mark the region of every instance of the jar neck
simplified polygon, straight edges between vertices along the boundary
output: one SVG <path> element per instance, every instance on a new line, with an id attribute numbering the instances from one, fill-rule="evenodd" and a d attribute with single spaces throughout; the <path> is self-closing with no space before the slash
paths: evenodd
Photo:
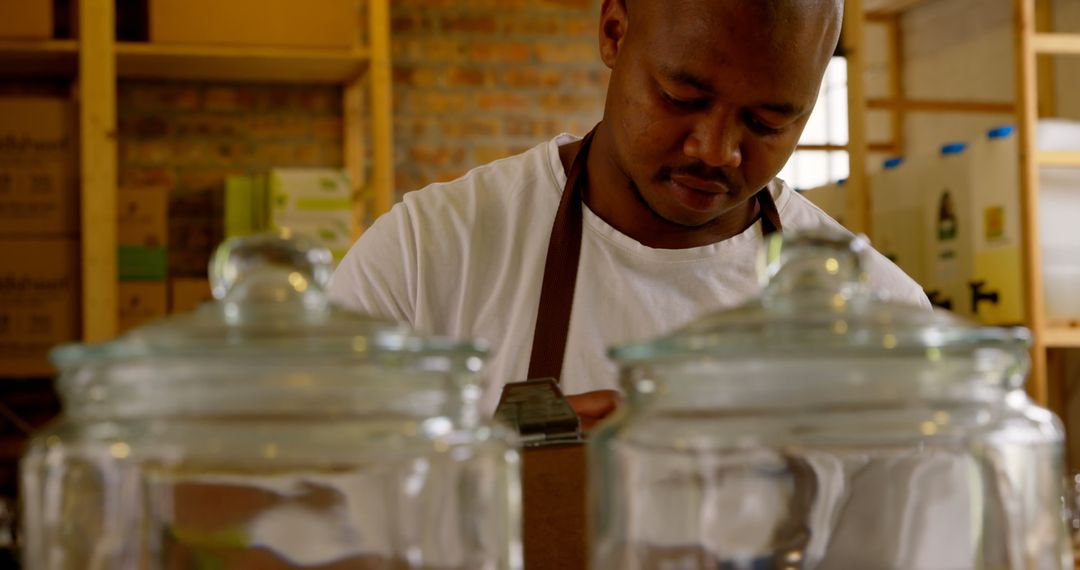
<path id="1" fill-rule="evenodd" d="M 131 361 L 92 368 L 83 368 L 61 377 L 60 388 L 65 414 L 71 419 L 90 419 L 247 418 L 323 419 L 389 415 L 416 417 L 450 417 L 472 422 L 479 418 L 480 375 L 426 370 L 404 366 L 394 370 L 376 364 L 340 366 L 329 363 L 314 366 L 280 361 L 246 362 L 241 366 L 225 362 L 218 368 L 204 362 L 155 358 L 151 361 Z"/>
<path id="2" fill-rule="evenodd" d="M 632 406 L 643 408 L 698 410 L 746 410 L 789 409 L 838 406 L 897 406 L 929 401 L 980 402 L 1001 402 L 1009 393 L 1018 391 L 1022 381 L 1015 378 L 1017 372 L 993 362 L 974 367 L 971 359 L 944 359 L 932 363 L 900 356 L 893 358 L 830 358 L 743 359 L 720 362 L 705 360 L 668 365 L 642 366 L 624 370 L 621 380 Z"/>

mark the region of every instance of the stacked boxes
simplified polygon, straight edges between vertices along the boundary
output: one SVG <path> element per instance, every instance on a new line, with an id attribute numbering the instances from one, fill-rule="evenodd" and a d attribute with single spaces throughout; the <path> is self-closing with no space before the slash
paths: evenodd
<path id="1" fill-rule="evenodd" d="M 69 101 L 57 98 L 1 98 L 0 103 L 0 231 L 7 235 L 40 235 L 73 237 L 77 235 L 79 210 L 77 201 L 74 108 Z"/>
<path id="2" fill-rule="evenodd" d="M 194 310 L 204 303 L 213 300 L 208 279 L 204 278 L 172 278 L 170 282 L 170 295 L 169 312 L 174 313 L 186 313 Z"/>
<path id="3" fill-rule="evenodd" d="M 350 178 L 346 171 L 338 169 L 275 169 L 269 173 L 269 200 L 268 204 L 269 226 L 275 230 L 283 230 L 318 239 L 331 250 L 336 260 L 340 260 L 347 252 L 352 243 L 352 207 Z"/>
<path id="4" fill-rule="evenodd" d="M 53 0 L 0 0 L 0 39 L 50 39 L 53 35 Z"/>
<path id="5" fill-rule="evenodd" d="M 331 250 L 336 260 L 341 260 L 353 243 L 351 183 L 347 172 L 341 169 L 314 168 L 273 169 L 264 177 L 233 176 L 227 180 L 225 202 L 225 225 L 227 237 L 241 236 L 263 231 L 285 231 L 319 240 Z"/>
<path id="6" fill-rule="evenodd" d="M 302 48 L 350 49 L 357 42 L 355 22 L 358 17 L 355 0 L 309 0 L 303 3 L 292 0 L 232 0 L 225 2 L 218 0 L 149 0 L 149 41 L 160 43 L 201 44 Z"/>
<path id="7" fill-rule="evenodd" d="M 167 313 L 168 296 L 167 285 L 168 261 L 167 253 L 168 233 L 168 208 L 169 192 L 167 188 L 157 187 L 140 188 L 121 188 L 118 193 L 118 247 L 118 305 L 119 309 L 118 328 L 123 332 L 149 321 L 164 317 Z"/>
<path id="8" fill-rule="evenodd" d="M 69 101 L 57 98 L 1 98 L 0 103 L 0 253 L 0 346 L 0 377 L 46 376 L 55 373 L 46 358 L 48 350 L 55 345 L 77 340 L 80 336 L 79 317 L 80 288 L 74 109 Z"/>

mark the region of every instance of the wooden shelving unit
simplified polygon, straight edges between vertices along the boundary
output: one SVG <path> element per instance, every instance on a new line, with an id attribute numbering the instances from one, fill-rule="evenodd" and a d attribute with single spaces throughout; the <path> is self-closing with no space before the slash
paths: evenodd
<path id="1" fill-rule="evenodd" d="M 1038 166 L 1057 167 L 1076 167 L 1080 168 L 1080 151 L 1038 151 L 1035 158 Z"/>
<path id="2" fill-rule="evenodd" d="M 211 80 L 257 82 L 287 82 L 346 84 L 363 78 L 371 59 L 371 50 L 362 48 L 347 51 L 325 50 L 254 49 L 244 49 L 221 47 L 163 45 L 148 43 L 123 42 L 116 44 L 117 73 L 120 77 L 189 80 Z"/>
<path id="3" fill-rule="evenodd" d="M 349 49 L 338 50 L 193 46 L 115 41 L 114 2 L 81 2 L 77 25 L 79 40 L 0 41 L 0 77 L 61 76 L 77 78 L 75 92 L 79 102 L 80 169 L 82 216 L 83 341 L 96 342 L 112 339 L 117 333 L 117 195 L 118 173 L 117 134 L 117 80 L 121 78 L 146 78 L 191 81 L 306 83 L 342 85 L 345 166 L 355 183 L 355 234 L 360 235 L 363 221 L 390 210 L 393 199 L 393 151 L 389 0 L 358 0 L 357 43 Z M 359 45 L 361 1 L 367 6 L 367 45 Z"/>
<path id="4" fill-rule="evenodd" d="M 76 72 L 79 46 L 75 40 L 16 41 L 13 40 L 0 40 L 0 76 L 30 76 L 71 75 Z"/>
<path id="5" fill-rule="evenodd" d="M 1080 347 L 1080 326 L 1070 326 L 1063 324 L 1054 324 L 1052 323 L 1045 328 L 1044 333 L 1044 344 L 1050 348 L 1073 348 Z"/>
<path id="6" fill-rule="evenodd" d="M 1019 129 L 1025 291 L 1026 325 L 1033 331 L 1032 368 L 1029 391 L 1038 402 L 1060 412 L 1064 378 L 1048 372 L 1047 355 L 1050 348 L 1080 348 L 1080 323 L 1056 323 L 1048 321 L 1044 307 L 1041 256 L 1038 229 L 1039 167 L 1080 167 L 1080 151 L 1050 152 L 1037 150 L 1034 132 L 1038 124 L 1040 100 L 1052 100 L 1047 91 L 1054 83 L 1039 55 L 1080 55 L 1080 34 L 1049 33 L 1039 29 L 1050 24 L 1048 9 L 1037 0 L 1013 0 L 1014 11 L 1017 93 L 1016 102 L 991 103 L 978 101 L 911 101 L 895 95 L 892 99 L 860 102 L 861 96 L 851 97 L 849 124 L 852 130 L 865 130 L 867 109 L 889 109 L 900 112 L 1009 113 L 1016 115 Z M 856 57 L 848 59 L 848 81 L 861 93 L 865 68 L 858 41 L 868 20 L 896 26 L 898 14 L 930 0 L 848 0 L 845 33 Z M 849 216 L 861 221 L 868 220 L 869 199 L 866 184 L 865 133 L 852 132 L 851 177 L 857 182 L 850 186 Z M 872 233 L 872 229 L 864 222 L 855 229 Z"/>

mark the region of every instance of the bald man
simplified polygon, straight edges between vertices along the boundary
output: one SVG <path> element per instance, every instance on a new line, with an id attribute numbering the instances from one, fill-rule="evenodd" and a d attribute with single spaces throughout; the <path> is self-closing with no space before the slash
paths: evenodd
<path id="1" fill-rule="evenodd" d="M 610 346 L 663 334 L 707 313 L 734 306 L 761 292 L 755 269 L 757 251 L 769 231 L 839 225 L 776 177 L 791 155 L 814 106 L 825 70 L 839 38 L 843 4 L 838 0 L 604 0 L 599 29 L 599 54 L 612 73 L 602 122 L 585 139 L 563 134 L 522 154 L 475 168 L 462 178 L 412 192 L 366 232 L 343 261 L 331 282 L 331 298 L 354 309 L 408 322 L 427 333 L 488 340 L 494 349 L 482 402 L 488 412 L 494 411 L 504 384 L 525 380 L 535 362 L 534 336 L 539 318 L 559 312 L 559 302 L 541 306 L 541 291 L 549 255 L 579 254 L 568 302 L 572 301 L 563 352 L 550 357 L 562 388 L 587 427 L 615 409 L 619 400 L 616 372 L 605 351 Z M 919 285 L 875 251 L 866 259 L 871 286 L 918 307 L 930 307 Z M 570 224 L 553 224 L 557 213 L 566 211 Z"/>

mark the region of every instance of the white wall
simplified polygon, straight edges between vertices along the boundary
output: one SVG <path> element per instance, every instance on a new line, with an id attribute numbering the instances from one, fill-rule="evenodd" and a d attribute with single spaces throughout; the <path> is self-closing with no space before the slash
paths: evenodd
<path id="1" fill-rule="evenodd" d="M 904 94 L 911 99 L 960 99 L 991 102 L 1011 102 L 1015 100 L 1015 76 L 1013 7 L 1011 0 L 927 0 L 903 15 L 901 21 L 904 49 Z M 1012 114 L 966 114 L 908 113 L 905 123 L 906 155 L 935 153 L 943 143 L 980 139 L 987 129 L 1004 124 L 1014 124 L 1016 120 Z M 1056 70 L 1058 116 L 1080 119 L 1080 56 L 1057 57 Z M 1080 0 L 1055 0 L 1054 17 L 1057 31 L 1080 32 Z M 871 124 L 871 138 L 881 138 L 880 127 Z M 867 49 L 875 50 L 879 44 L 871 43 Z"/>
<path id="2" fill-rule="evenodd" d="M 1014 76 L 1014 44 L 1012 2 L 1008 0 L 930 0 L 906 13 L 901 20 L 904 48 L 904 84 L 906 97 L 917 99 L 961 99 L 991 102 L 1010 102 L 1015 99 Z M 912 113 L 906 119 L 906 154 L 913 155 L 935 152 L 943 143 L 981 138 L 990 127 L 1016 122 L 1011 114 L 995 115 Z"/>

